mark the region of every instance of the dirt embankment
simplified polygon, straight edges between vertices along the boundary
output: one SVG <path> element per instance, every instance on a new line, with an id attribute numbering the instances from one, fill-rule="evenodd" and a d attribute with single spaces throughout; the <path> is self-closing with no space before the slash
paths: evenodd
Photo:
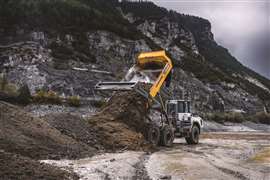
<path id="1" fill-rule="evenodd" d="M 67 114 L 58 114 L 46 116 L 45 119 L 35 118 L 18 107 L 5 102 L 0 102 L 0 179 L 56 179 L 79 179 L 76 175 L 72 174 L 51 166 L 42 164 L 35 160 L 46 159 L 58 159 L 62 158 L 75 159 L 94 155 L 102 147 L 98 141 L 94 132 L 86 120 L 78 117 Z"/>
<path id="2" fill-rule="evenodd" d="M 150 150 L 153 148 L 147 142 L 142 134 L 147 127 L 148 123 L 146 116 L 148 114 L 147 99 L 134 92 L 122 92 L 114 95 L 102 109 L 94 116 L 87 120 L 73 115 L 63 113 L 47 115 L 43 119 L 34 117 L 17 106 L 12 105 L 8 103 L 0 101 L 0 177 L 8 177 L 5 179 L 14 179 L 18 178 L 27 179 L 77 179 L 75 175 L 66 173 L 61 170 L 42 165 L 41 163 L 34 160 L 49 159 L 58 159 L 62 158 L 73 159 L 89 157 L 102 150 L 111 151 L 127 149 L 132 150 Z"/>
<path id="3" fill-rule="evenodd" d="M 70 137 L 75 140 L 98 150 L 102 150 L 111 151 L 127 149 L 132 150 L 150 150 L 151 147 L 144 138 L 143 133 L 148 125 L 148 121 L 146 117 L 148 113 L 147 103 L 147 99 L 143 97 L 134 91 L 129 91 L 127 92 L 119 92 L 114 94 L 106 104 L 100 110 L 97 114 L 86 120 L 82 118 L 69 114 L 63 114 L 65 113 L 47 115 L 44 118 L 49 124 L 58 130 L 63 134 Z M 147 84 L 143 86 L 147 89 Z"/>
<path id="4" fill-rule="evenodd" d="M 147 127 L 147 120 L 146 115 L 148 114 L 147 99 L 143 97 L 134 91 L 115 93 L 102 109 L 94 116 L 87 120 L 79 117 L 64 113 L 47 115 L 42 119 L 34 117 L 19 108 L 19 107 L 0 101 L 0 148 L 6 151 L 35 159 L 52 159 L 67 158 L 71 159 L 91 156 L 99 150 L 104 149 L 110 151 L 125 149 L 136 150 L 145 150 L 150 148 L 142 133 Z"/>
<path id="5" fill-rule="evenodd" d="M 9 104 L 4 102 L 0 102 L 0 148 L 8 152 L 14 153 L 35 159 L 48 159 L 71 158 L 76 158 L 93 155 L 93 148 L 92 148 L 81 142 L 79 142 L 63 134 L 52 126 L 42 119 L 32 117 L 31 115 L 23 111 L 18 107 Z"/>
<path id="6" fill-rule="evenodd" d="M 47 115 L 42 119 L 33 117 L 18 107 L 4 102 L 0 102 L 0 148 L 10 152 L 16 153 L 36 159 L 50 159 L 67 157 L 68 158 L 76 158 L 84 155 L 85 152 L 92 152 L 96 149 L 102 149 L 103 144 L 107 150 L 114 150 L 123 148 L 132 149 L 140 149 L 148 144 L 142 134 L 147 125 L 146 115 L 148 114 L 147 103 L 147 99 L 134 92 L 122 92 L 114 95 L 102 109 L 97 114 L 86 121 L 79 117 L 65 113 Z"/>
<path id="7" fill-rule="evenodd" d="M 102 150 L 104 149 L 102 145 L 100 143 L 97 132 L 95 131 L 87 121 L 87 120 L 78 116 L 67 113 L 54 113 L 56 114 L 52 114 L 44 116 L 43 119 L 47 122 L 52 126 L 58 130 L 63 134 L 70 137 L 75 140 L 79 142 L 81 142 L 87 145 L 95 150 Z"/>
<path id="8" fill-rule="evenodd" d="M 76 180 L 80 178 L 74 173 L 71 173 L 60 169 L 60 168 L 46 164 L 40 163 L 29 158 L 14 154 L 5 152 L 4 151 L 0 151 L 0 179 L 9 180 L 23 179 L 32 180 L 42 179 L 51 180 L 60 180 L 58 179 L 65 180 Z"/>

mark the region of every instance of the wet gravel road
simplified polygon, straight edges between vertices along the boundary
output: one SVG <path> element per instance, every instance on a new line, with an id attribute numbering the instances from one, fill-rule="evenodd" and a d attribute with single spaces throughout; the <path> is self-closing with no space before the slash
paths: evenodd
<path id="1" fill-rule="evenodd" d="M 187 180 L 207 179 L 230 180 L 238 179 L 243 180 L 266 180 L 270 179 L 270 133 L 246 132 L 221 132 L 219 133 L 204 133 L 198 145 L 187 145 L 183 139 L 176 139 L 173 148 L 160 148 L 157 152 L 150 154 L 143 152 L 126 151 L 117 153 L 100 154 L 90 158 L 78 160 L 42 161 L 77 173 L 83 180 L 98 179 L 102 180 L 119 179 L 144 179 L 148 180 L 151 179 L 156 180 L 160 179 Z"/>

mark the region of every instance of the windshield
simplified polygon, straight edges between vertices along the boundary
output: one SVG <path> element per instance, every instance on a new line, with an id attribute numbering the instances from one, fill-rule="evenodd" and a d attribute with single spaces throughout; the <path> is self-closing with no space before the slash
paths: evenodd
<path id="1" fill-rule="evenodd" d="M 191 111 L 190 106 L 190 102 L 179 101 L 178 104 L 178 110 L 177 108 L 178 112 L 179 113 L 190 113 Z"/>
<path id="2" fill-rule="evenodd" d="M 183 102 L 178 102 L 178 113 L 185 113 L 185 103 Z"/>

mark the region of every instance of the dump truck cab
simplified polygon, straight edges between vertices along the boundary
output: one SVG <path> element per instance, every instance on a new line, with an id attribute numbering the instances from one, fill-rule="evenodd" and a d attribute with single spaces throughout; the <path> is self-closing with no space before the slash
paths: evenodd
<path id="1" fill-rule="evenodd" d="M 201 130 L 203 126 L 203 120 L 199 116 L 195 115 L 192 111 L 191 101 L 187 100 L 168 100 L 166 103 L 166 112 L 168 117 L 173 124 L 175 128 L 175 135 L 178 137 L 185 137 L 186 140 L 188 144 L 197 144 L 199 141 L 199 137 Z"/>

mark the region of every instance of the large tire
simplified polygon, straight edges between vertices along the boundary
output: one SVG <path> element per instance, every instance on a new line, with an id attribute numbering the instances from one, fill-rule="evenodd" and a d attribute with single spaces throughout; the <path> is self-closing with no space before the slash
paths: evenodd
<path id="1" fill-rule="evenodd" d="M 158 127 L 154 125 L 150 125 L 146 131 L 147 131 L 146 133 L 146 137 L 147 141 L 148 141 L 152 144 L 156 146 L 157 146 L 160 140 L 160 132 L 159 127 Z"/>
<path id="2" fill-rule="evenodd" d="M 162 145 L 167 147 L 171 147 L 173 145 L 174 137 L 175 139 L 173 128 L 172 129 L 169 125 L 165 125 L 162 130 L 161 132 L 160 143 Z"/>
<path id="3" fill-rule="evenodd" d="M 190 134 L 188 138 L 187 136 L 185 139 L 188 145 L 189 144 L 198 144 L 199 142 L 199 137 L 200 131 L 197 125 L 196 125 L 194 126 L 193 126 Z"/>

